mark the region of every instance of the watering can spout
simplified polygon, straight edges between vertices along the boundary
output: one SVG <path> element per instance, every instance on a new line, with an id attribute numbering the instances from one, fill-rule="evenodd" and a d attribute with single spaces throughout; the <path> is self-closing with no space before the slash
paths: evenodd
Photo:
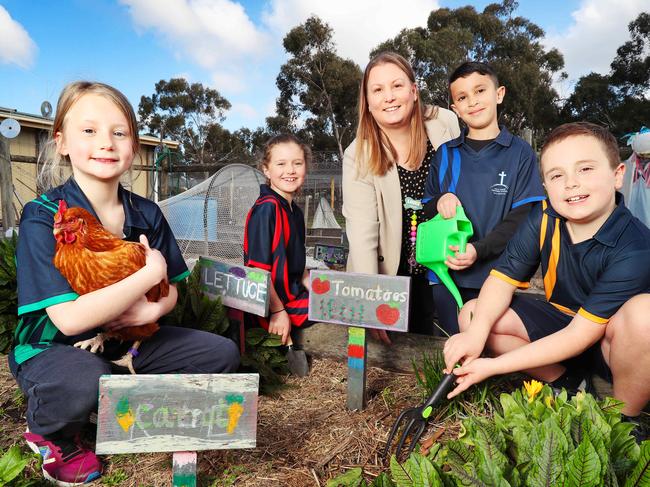
<path id="1" fill-rule="evenodd" d="M 448 219 L 444 219 L 439 213 L 433 219 L 418 225 L 416 245 L 416 261 L 434 272 L 453 296 L 460 308 L 464 305 L 457 287 L 449 274 L 449 268 L 445 265 L 446 255 L 454 255 L 448 246 L 452 245 L 459 247 L 460 252 L 465 252 L 467 241 L 473 236 L 473 227 L 471 222 L 467 217 L 462 206 L 457 206 L 456 215 Z"/>

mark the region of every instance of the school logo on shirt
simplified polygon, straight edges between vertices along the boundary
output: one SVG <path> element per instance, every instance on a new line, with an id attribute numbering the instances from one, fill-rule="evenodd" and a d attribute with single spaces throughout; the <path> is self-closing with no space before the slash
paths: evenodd
<path id="1" fill-rule="evenodd" d="M 493 194 L 497 196 L 503 196 L 508 193 L 509 187 L 504 184 L 504 180 L 507 175 L 503 170 L 497 175 L 499 182 L 492 185 L 490 189 Z"/>

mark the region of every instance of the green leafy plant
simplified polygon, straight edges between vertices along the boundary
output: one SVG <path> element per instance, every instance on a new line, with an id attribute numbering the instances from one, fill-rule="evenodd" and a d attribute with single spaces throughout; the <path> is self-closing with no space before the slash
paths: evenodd
<path id="1" fill-rule="evenodd" d="M 102 475 L 101 481 L 102 485 L 111 486 L 115 486 L 120 485 L 124 482 L 129 479 L 128 474 L 124 471 L 120 469 L 115 469 L 110 473 Z"/>
<path id="2" fill-rule="evenodd" d="M 475 386 L 449 401 L 443 401 L 434 412 L 435 415 L 449 417 L 475 414 L 478 406 L 483 411 L 492 412 L 499 403 L 499 393 L 511 389 L 506 380 L 500 377 L 495 377 Z M 435 350 L 430 354 L 423 354 L 422 359 L 419 364 L 416 360 L 412 360 L 417 383 L 421 391 L 423 398 L 430 396 L 441 382 L 445 365 L 444 357 L 441 350 Z"/>
<path id="3" fill-rule="evenodd" d="M 634 425 L 621 421 L 622 403 L 612 398 L 597 401 L 589 394 L 581 392 L 569 400 L 565 391 L 555 397 L 549 386 L 538 384 L 500 396 L 502 414 L 497 413 L 491 418 L 473 416 L 463 420 L 459 438 L 448 442 L 444 445 L 436 444 L 426 457 L 415 452 L 403 463 L 399 463 L 393 455 L 390 462 L 390 480 L 382 479 L 380 484 L 364 484 L 361 473 L 355 478 L 349 473 L 331 480 L 331 486 L 394 486 L 398 487 L 435 486 L 456 486 L 535 487 L 539 486 L 588 487 L 636 487 L 650 485 L 650 440 L 637 445 L 630 433 Z"/>
<path id="4" fill-rule="evenodd" d="M 12 344 L 13 336 L 17 323 L 17 284 L 15 254 L 17 241 L 17 237 L 14 232 L 10 238 L 0 238 L 0 354 L 7 354 L 11 348 Z"/>
<path id="5" fill-rule="evenodd" d="M 396 484 L 390 479 L 386 473 L 382 473 L 373 480 L 371 484 L 368 484 L 363 477 L 363 472 L 361 467 L 356 467 L 343 474 L 327 481 L 326 487 L 396 487 Z"/>
<path id="6" fill-rule="evenodd" d="M 257 327 L 246 330 L 246 335 L 245 342 L 246 346 L 245 353 L 241 358 L 241 366 L 244 370 L 248 370 L 260 373 L 260 391 L 264 394 L 268 394 L 273 392 L 284 385 L 284 379 L 289 372 L 287 359 L 281 348 L 281 337 L 278 335 L 270 334 L 262 328 Z"/>
<path id="7" fill-rule="evenodd" d="M 6 451 L 0 459 L 0 486 L 8 485 L 12 480 L 16 479 L 23 471 L 33 458 L 35 456 L 30 454 L 24 455 L 21 450 L 16 444 Z"/>
<path id="8" fill-rule="evenodd" d="M 172 311 L 161 320 L 161 324 L 194 328 L 221 335 L 225 333 L 230 326 L 227 315 L 227 310 L 223 305 L 220 298 L 214 299 L 209 298 L 203 294 L 200 283 L 201 273 L 200 265 L 196 265 L 190 274 L 188 279 L 177 283 L 178 297 L 176 305 Z"/>
<path id="9" fill-rule="evenodd" d="M 248 473 L 247 469 L 243 466 L 239 465 L 235 465 L 225 469 L 220 477 L 214 480 L 210 485 L 210 487 L 231 487 L 235 486 L 238 479 L 242 475 Z"/>

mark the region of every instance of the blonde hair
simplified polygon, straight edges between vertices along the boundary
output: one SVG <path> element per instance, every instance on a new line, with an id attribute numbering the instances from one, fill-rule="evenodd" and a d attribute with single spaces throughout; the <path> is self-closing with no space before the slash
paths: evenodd
<path id="1" fill-rule="evenodd" d="M 370 112 L 368 105 L 367 96 L 368 81 L 370 72 L 374 67 L 384 64 L 393 64 L 406 74 L 411 83 L 415 84 L 415 74 L 409 62 L 399 54 L 392 52 L 382 52 L 373 58 L 366 66 L 359 90 L 357 140 L 355 157 L 357 161 L 367 161 L 367 168 L 373 175 L 382 176 L 395 164 L 398 156 L 396 150 L 387 135 L 379 126 Z M 410 119 L 410 146 L 407 164 L 414 167 L 425 157 L 427 136 L 424 121 L 437 116 L 437 106 L 427 112 L 426 117 L 419 96 L 415 99 Z"/>
<path id="2" fill-rule="evenodd" d="M 56 133 L 62 133 L 65 127 L 67 114 L 73 105 L 83 96 L 87 94 L 93 94 L 101 96 L 114 103 L 126 117 L 130 134 L 131 134 L 134 157 L 139 153 L 140 145 L 137 122 L 134 110 L 126 97 L 118 90 L 104 83 L 85 81 L 76 81 L 65 86 L 58 99 L 56 113 L 48 140 L 39 155 L 38 161 L 40 166 L 37 182 L 39 189 L 43 191 L 62 184 L 64 180 L 60 168 L 64 163 L 70 165 L 70 160 L 68 156 L 63 156 L 58 152 L 56 142 Z"/>
<path id="3" fill-rule="evenodd" d="M 312 152 L 309 146 L 301 141 L 299 138 L 291 134 L 280 134 L 273 137 L 266 142 L 263 148 L 258 167 L 262 171 L 267 168 L 271 160 L 272 149 L 277 145 L 288 143 L 292 143 L 297 145 L 302 150 L 305 163 L 306 172 L 308 171 L 312 162 Z"/>

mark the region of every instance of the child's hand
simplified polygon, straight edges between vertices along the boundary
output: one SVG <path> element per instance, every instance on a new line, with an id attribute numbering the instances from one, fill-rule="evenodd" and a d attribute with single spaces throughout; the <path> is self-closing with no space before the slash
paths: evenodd
<path id="1" fill-rule="evenodd" d="M 471 266 L 477 259 L 477 253 L 475 247 L 471 243 L 467 243 L 465 253 L 459 253 L 459 246 L 450 245 L 448 248 L 456 253 L 454 257 L 447 255 L 445 264 L 452 270 L 463 270 Z"/>
<path id="2" fill-rule="evenodd" d="M 457 386 L 446 396 L 449 400 L 466 390 L 473 385 L 479 383 L 495 374 L 493 367 L 494 359 L 486 358 L 479 358 L 469 363 L 453 370 L 453 372 L 457 377 L 456 382 Z"/>
<path id="3" fill-rule="evenodd" d="M 453 370 L 456 364 L 466 365 L 479 357 L 482 352 L 485 345 L 485 339 L 481 336 L 469 330 L 458 334 L 452 335 L 446 342 L 443 349 L 444 358 L 447 371 Z"/>
<path id="4" fill-rule="evenodd" d="M 437 205 L 437 209 L 438 213 L 442 215 L 443 218 L 448 219 L 456 215 L 456 206 L 462 206 L 460 201 L 455 194 L 451 193 L 446 193 L 439 199 Z"/>
<path id="5" fill-rule="evenodd" d="M 147 237 L 143 234 L 139 238 L 141 243 L 145 248 L 146 263 L 145 267 L 151 270 L 154 276 L 159 276 L 155 280 L 156 283 L 161 281 L 167 278 L 167 266 L 165 258 L 159 250 L 150 248 Z"/>
<path id="6" fill-rule="evenodd" d="M 388 335 L 386 330 L 376 329 L 370 329 L 370 333 L 373 338 L 382 342 L 387 345 L 392 345 L 392 343 Z"/>
<path id="7" fill-rule="evenodd" d="M 119 316 L 110 322 L 103 325 L 102 328 L 107 331 L 113 331 L 128 327 L 138 326 L 154 322 L 160 317 L 160 305 L 156 302 L 149 302 L 145 296 L 143 296 Z"/>
<path id="8" fill-rule="evenodd" d="M 282 339 L 282 343 L 284 346 L 287 342 L 291 329 L 291 322 L 288 313 L 284 310 L 279 312 L 272 314 L 270 319 L 268 332 L 277 335 L 281 335 Z"/>

